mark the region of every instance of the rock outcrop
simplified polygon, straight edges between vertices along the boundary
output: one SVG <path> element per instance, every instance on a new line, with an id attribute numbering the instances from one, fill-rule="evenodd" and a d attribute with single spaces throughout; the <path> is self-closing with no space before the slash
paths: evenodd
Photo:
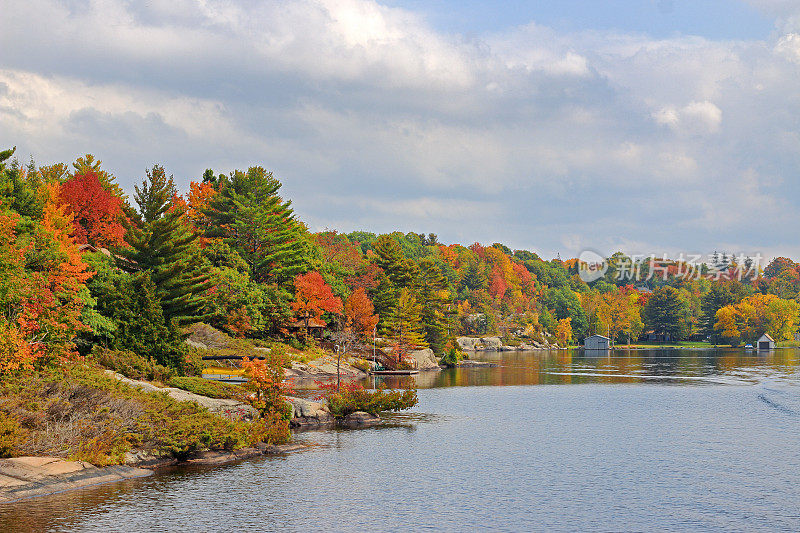
<path id="1" fill-rule="evenodd" d="M 316 402 L 300 398 L 286 396 L 286 398 L 292 408 L 290 426 L 294 428 L 310 428 L 329 427 L 335 425 L 335 419 L 330 412 L 324 403 Z"/>
<path id="2" fill-rule="evenodd" d="M 381 422 L 380 417 L 361 411 L 357 411 L 346 416 L 341 423 L 342 426 L 353 428 L 366 427 L 375 425 Z"/>
<path id="3" fill-rule="evenodd" d="M 409 352 L 408 356 L 415 361 L 415 368 L 418 370 L 442 370 L 433 351 L 429 348 L 426 349 L 413 351 Z"/>
<path id="4" fill-rule="evenodd" d="M 187 401 L 194 402 L 212 412 L 226 417 L 232 419 L 238 419 L 251 420 L 258 417 L 258 411 L 249 405 L 236 400 L 223 398 L 217 399 L 195 394 L 181 389 L 170 387 L 161 388 L 147 382 L 130 379 L 107 369 L 105 372 L 119 381 L 148 392 L 166 392 L 169 396 L 178 401 Z"/>
<path id="5" fill-rule="evenodd" d="M 99 468 L 83 461 L 69 461 L 54 457 L 20 457 L 0 460 L 0 503 L 21 499 L 52 494 L 74 489 L 152 475 L 152 471 L 128 466 L 118 466 Z"/>

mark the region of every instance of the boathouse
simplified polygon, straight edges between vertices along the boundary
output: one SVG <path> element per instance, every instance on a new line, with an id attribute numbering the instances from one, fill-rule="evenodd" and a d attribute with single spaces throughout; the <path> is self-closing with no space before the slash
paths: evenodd
<path id="1" fill-rule="evenodd" d="M 775 342 L 773 338 L 769 335 L 765 333 L 765 334 L 760 337 L 757 342 L 756 347 L 759 350 L 775 350 Z"/>
<path id="2" fill-rule="evenodd" d="M 585 350 L 608 350 L 610 345 L 610 339 L 602 335 L 597 334 L 586 337 L 584 341 L 584 346 Z"/>

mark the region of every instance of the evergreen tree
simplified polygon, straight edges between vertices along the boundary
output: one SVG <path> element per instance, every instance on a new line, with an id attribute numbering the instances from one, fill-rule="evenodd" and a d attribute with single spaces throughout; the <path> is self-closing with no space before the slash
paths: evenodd
<path id="1" fill-rule="evenodd" d="M 282 184 L 262 167 L 251 167 L 247 172 L 235 171 L 229 177 L 221 176 L 219 182 L 219 191 L 212 199 L 204 212 L 210 222 L 205 231 L 208 237 L 221 238 L 241 255 L 250 267 L 251 276 L 258 281 L 264 283 L 289 284 L 294 277 L 305 269 L 304 253 L 305 247 L 301 227 L 294 217 L 290 201 L 285 201 L 277 194 Z"/>
<path id="2" fill-rule="evenodd" d="M 386 274 L 392 283 L 398 288 L 409 287 L 414 279 L 415 264 L 411 261 L 405 260 L 402 249 L 397 241 L 389 235 L 380 235 L 373 245 L 376 256 L 375 262 Z"/>
<path id="3" fill-rule="evenodd" d="M 425 340 L 436 353 L 443 353 L 446 345 L 449 324 L 453 316 L 452 300 L 448 286 L 447 280 L 436 263 L 432 258 L 424 258 L 419 265 L 419 274 L 416 285 L 417 298 L 422 308 L 421 315 Z"/>
<path id="4" fill-rule="evenodd" d="M 685 329 L 685 322 L 687 314 L 687 309 L 679 294 L 678 290 L 670 286 L 664 286 L 655 290 L 643 309 L 642 314 L 646 325 L 654 330 L 655 334 L 667 334 L 674 338 L 679 338 Z"/>
<path id="5" fill-rule="evenodd" d="M 403 351 L 428 347 L 423 337 L 421 321 L 422 319 L 422 307 L 407 288 L 403 288 L 399 294 L 397 304 L 390 314 L 386 322 L 385 329 L 387 334 L 398 341 Z"/>
<path id="6" fill-rule="evenodd" d="M 718 333 L 714 328 L 716 321 L 716 314 L 718 310 L 728 305 L 735 303 L 736 299 L 727 286 L 721 283 L 712 283 L 709 291 L 701 297 L 701 308 L 702 314 L 700 318 L 701 324 L 701 332 L 705 335 L 710 335 L 713 337 L 718 337 Z"/>
<path id="7" fill-rule="evenodd" d="M 378 286 L 370 293 L 372 298 L 375 311 L 380 317 L 379 325 L 382 330 L 386 329 L 388 318 L 397 305 L 399 292 L 397 288 L 385 273 L 380 273 Z"/>
<path id="8" fill-rule="evenodd" d="M 211 267 L 194 242 L 195 238 L 185 223 L 183 210 L 173 204 L 175 189 L 172 178 L 166 176 L 163 167 L 156 165 L 149 171 L 141 187 L 136 186 L 134 198 L 137 208 L 133 224 L 126 224 L 128 230 L 126 238 L 131 247 L 125 254 L 135 267 L 148 273 L 157 287 L 165 318 L 169 321 L 174 320 L 179 324 L 202 320 L 208 297 L 206 291 L 211 285 L 210 277 Z"/>

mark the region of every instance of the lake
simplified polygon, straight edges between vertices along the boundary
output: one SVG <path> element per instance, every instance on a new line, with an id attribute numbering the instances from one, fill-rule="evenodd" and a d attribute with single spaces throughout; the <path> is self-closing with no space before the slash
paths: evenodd
<path id="1" fill-rule="evenodd" d="M 781 349 L 764 354 L 731 350 L 621 350 L 588 357 L 580 351 L 499 353 L 481 356 L 499 363 L 496 368 L 465 368 L 418 376 L 420 404 L 411 412 L 388 416 L 379 428 L 301 433 L 295 439 L 312 447 L 284 457 L 264 457 L 219 467 L 181 468 L 157 476 L 0 506 L 0 531 L 241 531 L 485 530 L 498 531 L 800 531 L 800 380 L 797 349 Z"/>

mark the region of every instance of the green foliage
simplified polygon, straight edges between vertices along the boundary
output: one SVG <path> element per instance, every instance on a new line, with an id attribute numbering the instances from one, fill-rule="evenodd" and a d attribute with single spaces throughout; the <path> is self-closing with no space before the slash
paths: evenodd
<path id="1" fill-rule="evenodd" d="M 109 331 L 95 331 L 93 340 L 116 350 L 130 350 L 145 358 L 151 358 L 159 364 L 181 370 L 184 361 L 185 351 L 181 336 L 173 324 L 166 322 L 155 284 L 147 273 L 126 274 L 116 269 L 107 261 L 96 261 L 92 264 L 97 267 L 97 273 L 88 285 L 92 295 L 97 300 L 97 312 L 114 322 L 115 328 Z"/>
<path id="2" fill-rule="evenodd" d="M 459 361 L 464 358 L 464 353 L 452 346 L 449 351 L 447 351 L 440 361 L 440 364 L 444 365 L 450 368 L 458 366 Z"/>
<path id="3" fill-rule="evenodd" d="M 653 329 L 656 334 L 667 334 L 674 338 L 682 338 L 686 331 L 687 308 L 677 289 L 668 286 L 656 289 L 643 309 L 642 316 L 647 327 Z"/>
<path id="4" fill-rule="evenodd" d="M 343 418 L 352 413 L 362 411 L 378 416 L 381 412 L 406 410 L 415 406 L 418 402 L 417 394 L 415 389 L 389 390 L 384 386 L 374 391 L 367 390 L 360 386 L 355 385 L 343 385 L 338 392 L 333 392 L 328 396 L 327 401 L 330 412 L 336 418 Z"/>
<path id="5" fill-rule="evenodd" d="M 544 303 L 555 312 L 555 320 L 546 324 L 540 317 L 540 322 L 550 331 L 554 331 L 555 321 L 570 318 L 574 334 L 577 338 L 586 335 L 589 328 L 588 318 L 579 300 L 573 291 L 565 287 L 548 289 Z"/>
<path id="6" fill-rule="evenodd" d="M 420 262 L 419 273 L 415 285 L 415 289 L 421 309 L 421 322 L 425 340 L 435 353 L 442 354 L 447 340 L 448 329 L 453 320 L 455 309 L 447 281 L 433 258 L 425 258 Z"/>
<path id="7" fill-rule="evenodd" d="M 132 224 L 128 222 L 126 239 L 131 248 L 125 251 L 126 257 L 132 262 L 130 269 L 144 271 L 150 276 L 158 290 L 158 296 L 166 320 L 182 324 L 205 319 L 203 312 L 207 305 L 208 296 L 206 291 L 211 285 L 211 266 L 195 244 L 196 235 L 190 232 L 184 217 L 184 210 L 172 202 L 176 191 L 172 178 L 167 178 L 163 167 L 157 165 L 147 172 L 147 177 L 136 190 L 134 200 L 138 207 Z"/>
<path id="8" fill-rule="evenodd" d="M 213 197 L 204 212 L 210 223 L 205 230 L 208 237 L 221 238 L 245 260 L 250 267 L 251 274 L 256 281 L 269 284 L 284 284 L 290 282 L 296 275 L 304 270 L 305 263 L 303 253 L 305 249 L 301 226 L 295 220 L 290 202 L 284 200 L 277 194 L 282 184 L 262 167 L 250 167 L 247 172 L 235 171 L 229 176 L 221 178 L 218 187 L 218 193 Z"/>
<path id="9" fill-rule="evenodd" d="M 191 392 L 196 394 L 213 398 L 233 398 L 242 393 L 242 388 L 234 385 L 207 380 L 200 377 L 192 377 L 174 376 L 168 380 L 167 385 Z"/>
<path id="10" fill-rule="evenodd" d="M 18 442 L 20 440 L 19 429 L 19 423 L 13 418 L 0 410 L 0 458 L 13 457 L 16 451 Z M 0 153 L 1 158 L 3 153 Z"/>
<path id="11" fill-rule="evenodd" d="M 168 383 L 174 375 L 174 370 L 159 364 L 150 359 L 127 350 L 113 350 L 94 345 L 90 355 L 90 359 L 106 369 L 110 369 L 131 379 Z"/>

